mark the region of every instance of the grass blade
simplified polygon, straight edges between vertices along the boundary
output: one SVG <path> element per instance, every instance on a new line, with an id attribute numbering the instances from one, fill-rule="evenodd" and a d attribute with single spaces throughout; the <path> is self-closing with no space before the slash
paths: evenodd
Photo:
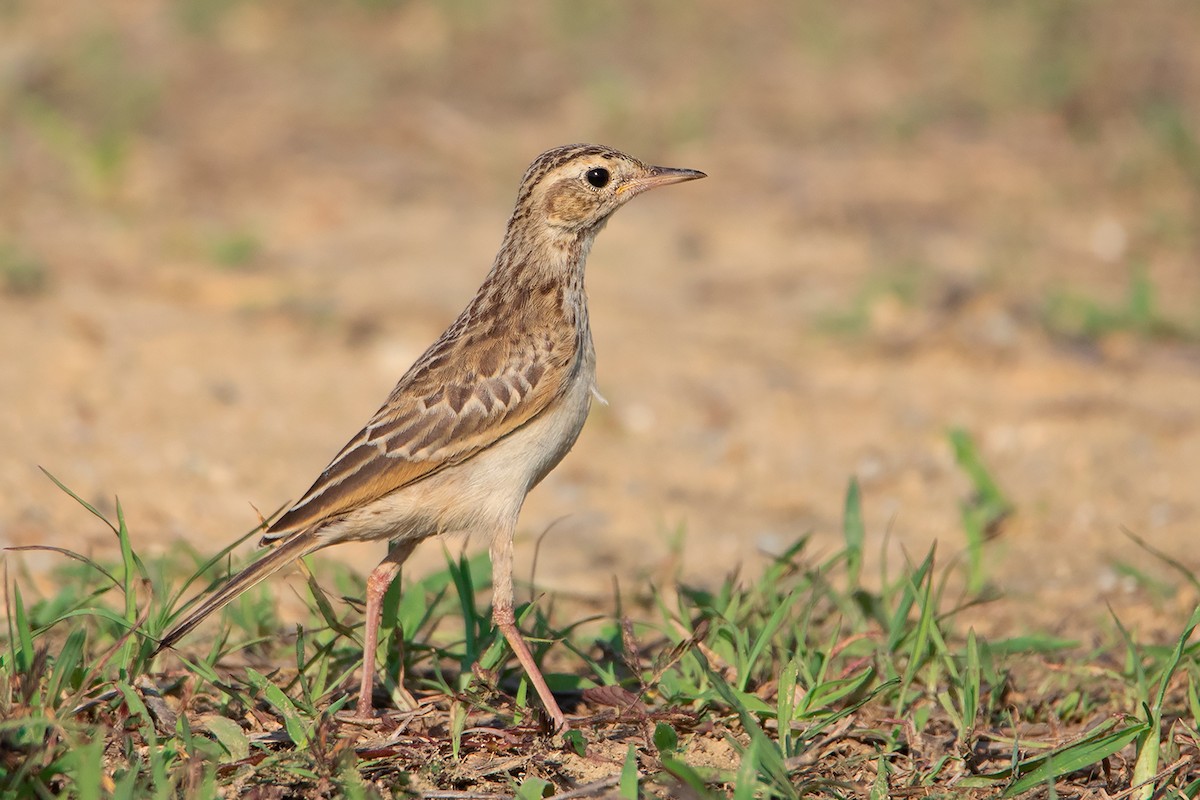
<path id="1" fill-rule="evenodd" d="M 849 483 L 844 504 L 843 529 L 849 587 L 853 590 L 859 586 L 865 540 L 865 524 L 863 516 L 860 488 L 857 479 L 853 478 Z"/>
<path id="2" fill-rule="evenodd" d="M 639 794 L 639 779 L 637 753 L 634 745 L 630 742 L 623 764 L 618 789 L 619 795 L 627 800 L 638 800 Z"/>
<path id="3" fill-rule="evenodd" d="M 114 534 L 119 533 L 118 527 L 113 524 L 104 514 L 77 494 L 44 467 L 40 466 L 38 468 L 61 490 L 96 517 L 112 530 Z"/>
<path id="4" fill-rule="evenodd" d="M 235 721 L 221 716 L 212 715 L 205 720 L 203 725 L 217 740 L 229 755 L 232 761 L 239 761 L 249 756 L 249 741 L 242 729 Z"/>

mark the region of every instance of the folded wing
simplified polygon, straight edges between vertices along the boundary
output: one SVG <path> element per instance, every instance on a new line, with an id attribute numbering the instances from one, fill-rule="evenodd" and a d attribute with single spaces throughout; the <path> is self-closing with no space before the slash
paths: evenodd
<path id="1" fill-rule="evenodd" d="M 462 347 L 461 337 L 447 333 L 403 376 L 384 405 L 332 461 L 305 495 L 274 523 L 263 538 L 264 542 L 277 540 L 363 506 L 449 466 L 459 464 L 532 420 L 548 408 L 568 383 L 577 348 L 573 336 L 533 343 L 507 343 L 494 341 L 489 348 Z"/>

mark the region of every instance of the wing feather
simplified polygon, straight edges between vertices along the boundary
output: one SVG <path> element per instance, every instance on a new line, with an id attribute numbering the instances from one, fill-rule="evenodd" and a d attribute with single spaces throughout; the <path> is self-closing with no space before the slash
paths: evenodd
<path id="1" fill-rule="evenodd" d="M 459 464 L 528 423 L 548 408 L 567 386 L 578 351 L 577 339 L 569 326 L 549 326 L 563 331 L 562 335 L 541 341 L 527 338 L 522 342 L 492 342 L 485 348 L 469 347 L 470 338 L 460 326 L 454 326 L 402 377 L 384 405 L 333 460 L 303 497 L 270 527 L 263 541 L 277 540 L 363 506 L 451 465 Z"/>

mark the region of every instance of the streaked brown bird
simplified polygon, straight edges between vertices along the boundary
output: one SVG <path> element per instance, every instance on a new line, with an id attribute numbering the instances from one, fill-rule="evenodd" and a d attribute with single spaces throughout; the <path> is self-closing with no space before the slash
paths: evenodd
<path id="1" fill-rule="evenodd" d="M 617 208 L 648 189 L 705 177 L 700 171 L 652 166 L 603 145 L 575 144 L 551 149 L 537 157 L 525 172 L 501 247 L 490 271 L 468 307 L 399 380 L 382 407 L 336 456 L 302 498 L 269 527 L 260 544 L 278 543 L 269 553 L 228 580 L 163 637 L 156 652 L 173 645 L 206 618 L 245 591 L 303 555 L 346 541 L 389 540 L 389 551 L 367 580 L 363 670 L 356 711 L 361 718 L 372 715 L 372 691 L 382 597 L 419 541 L 442 533 L 463 532 L 488 536 L 493 567 L 493 618 L 528 676 L 557 731 L 568 725 L 515 622 L 513 604 L 513 535 L 526 494 L 552 470 L 572 447 L 585 421 L 595 389 L 595 360 L 584 285 L 585 262 L 595 238 Z"/>

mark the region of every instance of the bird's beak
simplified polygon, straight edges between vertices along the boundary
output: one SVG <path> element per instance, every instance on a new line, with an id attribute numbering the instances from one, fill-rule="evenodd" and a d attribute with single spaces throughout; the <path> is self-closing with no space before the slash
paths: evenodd
<path id="1" fill-rule="evenodd" d="M 705 173 L 696 170 L 655 166 L 651 166 L 644 175 L 630 180 L 617 188 L 616 192 L 619 196 L 627 194 L 631 197 L 653 188 L 707 177 Z"/>

